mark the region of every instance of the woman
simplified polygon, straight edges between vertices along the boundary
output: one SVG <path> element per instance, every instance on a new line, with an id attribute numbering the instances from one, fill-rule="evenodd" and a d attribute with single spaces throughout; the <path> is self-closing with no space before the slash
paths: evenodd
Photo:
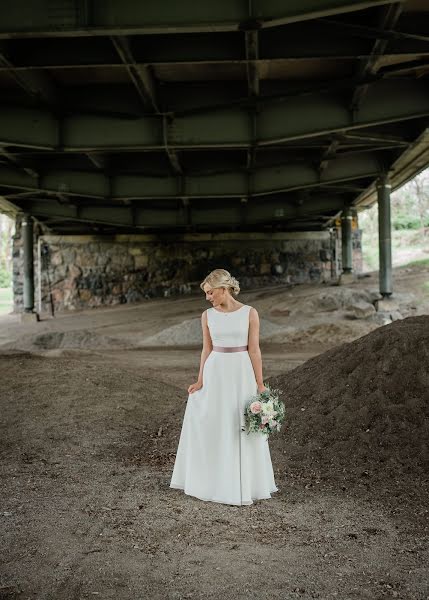
<path id="1" fill-rule="evenodd" d="M 188 387 L 189 393 L 170 486 L 202 500 L 237 505 L 250 505 L 254 500 L 270 498 L 272 493 L 278 490 L 275 483 L 268 442 L 263 434 L 244 432 L 244 407 L 255 394 L 263 391 L 262 362 L 259 344 L 259 318 L 256 309 L 234 299 L 240 292 L 239 282 L 225 269 L 214 269 L 200 285 L 213 306 L 202 313 L 203 346 L 198 380 Z"/>

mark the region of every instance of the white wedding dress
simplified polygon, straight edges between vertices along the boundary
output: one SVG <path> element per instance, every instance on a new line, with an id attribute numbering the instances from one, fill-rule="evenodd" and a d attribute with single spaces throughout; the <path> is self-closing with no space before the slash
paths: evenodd
<path id="1" fill-rule="evenodd" d="M 170 487 L 180 489 L 187 494 L 203 500 L 235 505 L 250 505 L 255 500 L 271 498 L 270 494 L 278 490 L 275 483 L 268 439 L 261 433 L 247 433 L 241 429 L 244 424 L 244 406 L 257 392 L 257 385 L 251 360 L 248 351 L 221 352 L 213 350 L 207 358 L 203 368 L 203 387 L 188 396 Z M 212 307 L 207 310 L 207 320 L 213 346 L 232 347 L 248 345 L 249 314 L 251 306 L 245 305 L 236 310 L 226 313 Z"/>

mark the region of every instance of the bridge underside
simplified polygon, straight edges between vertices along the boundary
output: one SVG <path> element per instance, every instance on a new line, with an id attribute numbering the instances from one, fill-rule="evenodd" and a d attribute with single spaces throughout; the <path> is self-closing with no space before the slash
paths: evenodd
<path id="1" fill-rule="evenodd" d="M 301 0 L 286 3 L 279 0 L 198 2 L 113 2 L 66 0 L 51 2 L 3 1 L 0 32 L 0 210 L 12 214 L 23 211 L 36 218 L 46 233 L 93 233 L 320 230 L 328 228 L 341 213 L 371 205 L 376 199 L 376 184 L 380 177 L 396 188 L 429 165 L 429 36 L 429 5 L 422 1 Z"/>

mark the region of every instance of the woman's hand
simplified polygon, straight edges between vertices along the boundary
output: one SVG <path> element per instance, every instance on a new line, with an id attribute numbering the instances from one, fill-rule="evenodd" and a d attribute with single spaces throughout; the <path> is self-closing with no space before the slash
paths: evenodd
<path id="1" fill-rule="evenodd" d="M 267 389 L 264 384 L 258 384 L 257 389 L 258 389 L 258 393 L 260 393 L 266 390 Z"/>
<path id="2" fill-rule="evenodd" d="M 188 387 L 188 393 L 193 393 L 198 390 L 202 388 L 203 384 L 204 383 L 199 380 L 198 381 L 192 384 Z"/>

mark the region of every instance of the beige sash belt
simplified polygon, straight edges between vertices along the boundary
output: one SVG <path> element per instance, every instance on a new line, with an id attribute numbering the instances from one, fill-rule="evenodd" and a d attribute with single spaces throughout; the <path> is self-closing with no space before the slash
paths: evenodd
<path id="1" fill-rule="evenodd" d="M 222 352 L 226 352 L 224 353 L 231 352 L 236 352 L 249 350 L 247 345 L 245 346 L 229 347 L 213 346 L 213 351 Z"/>

